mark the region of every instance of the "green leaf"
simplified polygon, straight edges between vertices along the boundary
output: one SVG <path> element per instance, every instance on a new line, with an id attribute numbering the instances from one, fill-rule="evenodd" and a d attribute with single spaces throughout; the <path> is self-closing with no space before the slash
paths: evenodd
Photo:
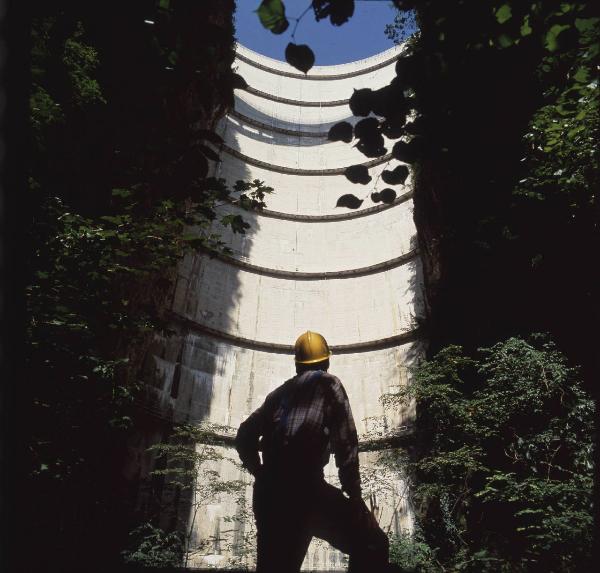
<path id="1" fill-rule="evenodd" d="M 514 39 L 510 36 L 507 34 L 501 34 L 498 38 L 498 42 L 499 46 L 503 48 L 507 48 L 513 45 L 514 43 Z"/>
<path id="2" fill-rule="evenodd" d="M 575 26 L 580 33 L 584 33 L 595 29 L 600 21 L 600 18 L 596 17 L 590 18 L 577 18 L 575 21 Z"/>
<path id="3" fill-rule="evenodd" d="M 120 216 L 101 216 L 100 219 L 116 225 L 122 224 L 123 220 L 124 219 Z"/>
<path id="4" fill-rule="evenodd" d="M 125 198 L 130 196 L 132 193 L 132 191 L 128 189 L 122 188 L 116 188 L 112 190 L 112 194 L 113 196 Z"/>
<path id="5" fill-rule="evenodd" d="M 559 35 L 570 27 L 570 25 L 566 25 L 554 24 L 547 33 L 545 39 L 545 47 L 551 52 L 555 51 L 559 47 L 558 40 Z"/>
<path id="6" fill-rule="evenodd" d="M 589 78 L 589 70 L 583 67 L 580 67 L 574 76 L 574 78 L 577 82 L 584 83 L 588 82 Z"/>
<path id="7" fill-rule="evenodd" d="M 512 10 L 510 4 L 503 4 L 495 13 L 498 23 L 502 24 L 508 21 L 512 16 Z"/>
<path id="8" fill-rule="evenodd" d="M 530 15 L 526 15 L 523 21 L 523 23 L 520 29 L 521 36 L 525 37 L 530 35 L 532 33 L 532 29 L 530 25 L 529 16 Z"/>
<path id="9" fill-rule="evenodd" d="M 256 11 L 263 26 L 275 34 L 281 34 L 288 28 L 289 23 L 285 15 L 285 6 L 281 0 L 263 0 Z"/>

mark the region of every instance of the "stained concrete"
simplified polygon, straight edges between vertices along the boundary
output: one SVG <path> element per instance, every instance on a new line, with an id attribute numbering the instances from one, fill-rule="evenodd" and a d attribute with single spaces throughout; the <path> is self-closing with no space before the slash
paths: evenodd
<path id="1" fill-rule="evenodd" d="M 365 500 L 374 507 L 381 526 L 391 533 L 412 529 L 412 515 L 408 491 L 400 470 L 383 469 L 377 462 L 378 452 L 370 451 L 372 440 L 401 434 L 415 421 L 413 405 L 385 410 L 379 398 L 411 382 L 409 368 L 420 356 L 422 345 L 418 340 L 397 346 L 368 343 L 412 332 L 423 312 L 420 267 L 410 198 L 384 210 L 375 210 L 362 217 L 331 220 L 288 220 L 283 217 L 244 213 L 236 205 L 224 204 L 219 213 L 242 213 L 252 226 L 245 236 L 215 227 L 232 251 L 232 257 L 253 266 L 243 268 L 225 259 L 210 258 L 203 253 L 189 254 L 180 264 L 172 305 L 173 319 L 171 336 L 158 335 L 142 372 L 151 409 L 178 422 L 218 424 L 225 441 L 215 448 L 224 456 L 210 467 L 223 479 L 245 481 L 245 502 L 224 494 L 204 503 L 195 517 L 189 565 L 196 568 L 253 566 L 253 522 L 248 512 L 252 479 L 236 463 L 235 451 L 228 446 L 239 424 L 262 403 L 266 395 L 294 373 L 293 358 L 286 349 L 306 329 L 320 331 L 333 346 L 351 345 L 331 360 L 331 371 L 341 379 L 348 393 L 362 446 L 361 461 Z M 302 171 L 339 168 L 369 161 L 351 145 L 329 142 L 322 135 L 338 120 L 356 121 L 346 103 L 328 105 L 349 99 L 354 89 L 385 86 L 394 75 L 394 58 L 401 56 L 404 48 L 398 47 L 368 59 L 344 65 L 313 68 L 306 78 L 285 64 L 238 46 L 237 69 L 251 87 L 270 97 L 236 89 L 235 114 L 223 119 L 218 129 L 233 154 L 224 148 L 215 174 L 232 184 L 239 179 L 260 179 L 275 190 L 267 199 L 267 209 L 288 215 L 319 216 L 349 213 L 347 209 L 335 207 L 339 196 L 352 192 L 364 199 L 361 210 L 374 207 L 369 194 L 385 187 L 379 176 L 382 170 L 400 164 L 393 160 L 370 168 L 373 179 L 367 186 L 353 185 L 342 175 L 307 174 Z M 309 549 L 303 568 L 322 572 L 346 570 L 346 557 L 316 539 Z M 394 186 L 398 196 L 411 192 L 412 182 L 410 175 L 404 185 Z M 376 272 L 354 276 L 352 270 L 382 264 Z M 325 468 L 328 481 L 338 482 L 333 461 Z M 406 261 L 386 268 L 386 263 L 408 253 L 415 254 Z M 265 163 L 260 167 L 241 158 L 245 156 Z M 280 173 L 272 166 L 291 169 L 298 173 Z M 238 341 L 256 341 L 258 349 Z M 346 276 L 318 275 L 344 271 Z M 281 103 L 272 99 L 294 100 L 298 103 Z M 308 279 L 293 273 L 313 273 Z"/>

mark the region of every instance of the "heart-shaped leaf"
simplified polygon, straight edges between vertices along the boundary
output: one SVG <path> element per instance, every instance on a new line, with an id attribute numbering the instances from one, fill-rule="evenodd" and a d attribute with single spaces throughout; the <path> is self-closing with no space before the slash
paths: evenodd
<path id="1" fill-rule="evenodd" d="M 390 84 L 374 91 L 371 98 L 372 112 L 377 115 L 383 117 L 388 118 L 400 112 L 405 112 L 406 106 L 404 92 L 404 87 L 394 78 Z"/>
<path id="2" fill-rule="evenodd" d="M 392 154 L 395 159 L 408 163 L 413 163 L 421 157 L 424 141 L 422 137 L 416 136 L 408 143 L 400 141 L 395 144 L 392 150 Z"/>
<path id="3" fill-rule="evenodd" d="M 360 139 L 365 137 L 374 136 L 380 132 L 378 131 L 379 125 L 379 121 L 375 118 L 370 117 L 370 118 L 363 119 L 356 123 L 354 127 L 354 133 L 356 137 Z"/>
<path id="4" fill-rule="evenodd" d="M 345 171 L 345 177 L 353 183 L 367 184 L 372 180 L 371 176 L 369 175 L 367 167 L 363 165 L 355 165 L 353 166 L 349 166 Z"/>
<path id="5" fill-rule="evenodd" d="M 383 203 L 389 204 L 393 203 L 397 196 L 396 191 L 393 191 L 395 190 L 388 188 L 384 188 L 379 194 L 380 198 Z"/>
<path id="6" fill-rule="evenodd" d="M 342 141 L 349 144 L 352 140 L 353 134 L 353 129 L 351 124 L 347 122 L 340 122 L 330 127 L 328 134 L 328 140 L 333 141 Z"/>
<path id="7" fill-rule="evenodd" d="M 386 154 L 387 150 L 384 146 L 384 141 L 383 137 L 380 133 L 376 133 L 374 137 L 364 138 L 360 140 L 356 147 L 362 153 L 367 157 L 371 158 L 376 157 L 380 157 Z"/>
<path id="8" fill-rule="evenodd" d="M 368 116 L 372 108 L 371 98 L 373 93 L 371 89 L 366 88 L 364 89 L 355 90 L 350 98 L 349 105 L 353 115 L 365 117 Z"/>
<path id="9" fill-rule="evenodd" d="M 313 66 L 315 61 L 315 57 L 313 52 L 310 47 L 304 44 L 298 45 L 293 43 L 289 43 L 285 51 L 286 61 L 292 66 L 306 74 Z"/>
<path id="10" fill-rule="evenodd" d="M 391 170 L 384 170 L 381 175 L 382 179 L 386 184 L 390 185 L 394 185 L 403 184 L 408 176 L 409 172 L 407 165 L 398 165 L 395 169 Z"/>
<path id="11" fill-rule="evenodd" d="M 263 0 L 256 11 L 260 21 L 263 26 L 275 34 L 281 34 L 288 28 L 289 23 L 285 15 L 285 6 L 281 0 Z"/>
<path id="12" fill-rule="evenodd" d="M 352 209 L 358 209 L 362 205 L 363 201 L 354 195 L 352 194 L 345 194 L 337 199 L 336 207 L 346 207 Z"/>

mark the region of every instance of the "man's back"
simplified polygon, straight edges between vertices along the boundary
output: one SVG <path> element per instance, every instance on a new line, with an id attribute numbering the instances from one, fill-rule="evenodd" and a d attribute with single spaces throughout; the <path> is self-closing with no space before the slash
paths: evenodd
<path id="1" fill-rule="evenodd" d="M 264 471 L 307 475 L 322 474 L 322 468 L 328 462 L 330 451 L 334 453 L 343 489 L 349 494 L 360 494 L 360 483 L 358 469 L 358 446 L 356 430 L 346 392 L 338 378 L 322 370 L 308 370 L 290 379 L 269 394 L 261 407 L 257 410 L 240 426 L 236 440 L 236 446 L 244 464 L 251 472 L 259 466 L 258 450 L 262 448 Z"/>

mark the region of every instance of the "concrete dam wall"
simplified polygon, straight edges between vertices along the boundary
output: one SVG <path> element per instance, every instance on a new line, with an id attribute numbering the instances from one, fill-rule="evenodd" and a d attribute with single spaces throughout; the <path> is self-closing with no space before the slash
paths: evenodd
<path id="1" fill-rule="evenodd" d="M 387 186 L 378 177 L 384 168 L 393 168 L 399 163 L 388 158 L 369 160 L 350 144 L 327 141 L 328 128 L 340 121 L 356 122 L 347 103 L 354 89 L 384 87 L 394 76 L 394 62 L 402 54 L 402 46 L 351 64 L 312 68 L 307 76 L 282 63 L 238 46 L 235 64 L 250 88 L 236 91 L 235 108 L 217 127 L 224 140 L 216 175 L 232 185 L 238 180 L 258 179 L 274 189 L 263 212 L 248 213 L 229 203 L 219 209 L 242 215 L 252 226 L 245 235 L 224 232 L 223 238 L 234 254 L 212 258 L 202 253 L 187 256 L 180 265 L 172 307 L 174 335 L 158 337 L 146 361 L 144 374 L 153 406 L 176 422 L 219 424 L 224 441 L 218 448 L 224 458 L 211 464 L 221 479 L 246 481 L 245 502 L 224 494 L 203 504 L 193 521 L 188 567 L 253 566 L 254 525 L 248 511 L 253 478 L 227 459 L 237 460 L 230 441 L 240 423 L 262 403 L 267 394 L 295 373 L 292 346 L 298 335 L 309 329 L 322 333 L 333 348 L 330 371 L 341 379 L 348 393 L 360 439 L 364 498 L 376 511 L 381 526 L 392 533 L 412 529 L 412 515 L 405 484 L 400 473 L 381 470 L 376 461 L 382 447 L 409 432 L 414 416 L 414 407 L 384 409 L 379 397 L 410 382 L 407 367 L 419 356 L 422 344 L 414 319 L 422 314 L 421 275 L 412 213 L 411 176 L 403 186 L 396 186 L 397 198 L 393 204 L 372 203 L 370 194 Z M 325 544 L 314 539 L 303 566 L 307 570 L 324 571 L 345 570 L 347 558 Z M 351 184 L 343 174 L 345 167 L 360 163 L 370 165 L 371 182 L 364 186 Z M 348 192 L 365 198 L 358 211 L 335 207 L 337 199 Z M 326 470 L 327 479 L 337 485 L 337 471 L 332 459 Z M 181 505 L 182 517 L 189 519 L 192 514 L 189 505 Z"/>

